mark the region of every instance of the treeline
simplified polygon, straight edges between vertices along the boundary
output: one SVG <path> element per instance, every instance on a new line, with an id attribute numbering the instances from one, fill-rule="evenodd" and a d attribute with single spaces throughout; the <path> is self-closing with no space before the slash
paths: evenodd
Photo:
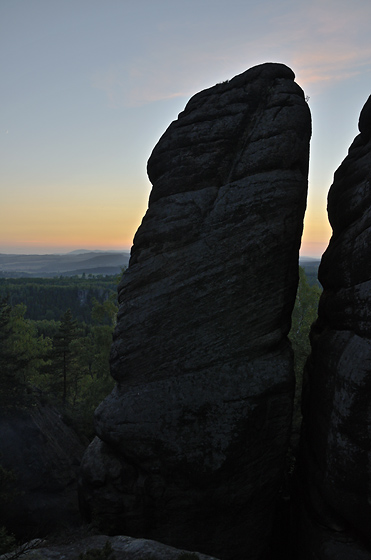
<path id="1" fill-rule="evenodd" d="M 22 304 L 26 306 L 25 319 L 37 320 L 60 321 L 66 309 L 70 309 L 73 316 L 77 321 L 92 324 L 91 314 L 94 300 L 102 303 L 115 296 L 118 276 L 102 276 L 98 277 L 81 275 L 83 276 L 47 278 L 20 278 L 10 279 L 0 278 L 0 299 L 6 298 L 11 306 Z"/>
<path id="2" fill-rule="evenodd" d="M 90 311 L 90 324 L 78 321 L 73 315 L 70 309 L 65 310 L 60 321 L 48 320 L 35 321 L 26 318 L 26 307 L 23 303 L 12 306 L 7 298 L 0 299 L 0 410 L 11 408 L 27 408 L 41 402 L 46 402 L 55 406 L 63 412 L 65 419 L 71 422 L 80 434 L 90 438 L 93 434 L 92 422 L 94 409 L 112 389 L 114 384 L 109 372 L 109 356 L 117 310 L 116 297 L 111 296 L 103 302 L 93 299 Z"/>

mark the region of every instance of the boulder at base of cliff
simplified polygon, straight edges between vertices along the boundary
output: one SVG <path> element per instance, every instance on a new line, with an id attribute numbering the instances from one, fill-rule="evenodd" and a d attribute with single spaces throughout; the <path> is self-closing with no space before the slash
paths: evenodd
<path id="1" fill-rule="evenodd" d="M 111 372 L 118 385 L 98 408 L 95 415 L 97 437 L 86 452 L 82 466 L 81 496 L 87 518 L 95 520 L 106 531 L 154 539 L 174 546 L 227 558 L 260 559 L 268 548 L 275 500 L 281 484 L 291 421 L 294 388 L 293 355 L 287 339 L 298 281 L 298 258 L 306 201 L 309 148 L 311 125 L 309 108 L 291 70 L 282 64 L 262 64 L 194 96 L 160 139 L 148 162 L 148 174 L 153 186 L 147 212 L 135 236 L 129 266 L 119 285 L 120 306 L 111 354 Z"/>

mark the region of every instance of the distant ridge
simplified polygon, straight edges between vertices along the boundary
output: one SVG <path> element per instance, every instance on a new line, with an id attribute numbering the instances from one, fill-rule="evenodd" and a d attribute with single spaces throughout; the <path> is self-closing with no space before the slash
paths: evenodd
<path id="1" fill-rule="evenodd" d="M 319 257 L 299 256 L 299 262 L 320 262 L 321 258 Z"/>
<path id="2" fill-rule="evenodd" d="M 109 275 L 121 273 L 122 269 L 127 267 L 130 255 L 129 251 L 99 251 L 77 250 L 64 254 L 27 255 L 9 254 L 0 254 L 0 277 L 50 277 L 63 275 L 67 276 L 80 275 L 85 273 L 97 275 L 98 274 Z"/>
<path id="3" fill-rule="evenodd" d="M 88 253 L 99 253 L 110 254 L 114 254 L 121 253 L 119 254 L 125 253 L 125 251 L 117 250 L 91 250 L 81 249 L 77 249 L 64 254 L 70 255 L 74 255 L 72 254 L 78 255 Z"/>
<path id="4" fill-rule="evenodd" d="M 307 257 L 303 256 L 299 258 L 299 266 L 303 267 L 308 280 L 311 285 L 315 284 L 320 285 L 318 278 L 318 270 L 321 260 L 320 258 Z"/>

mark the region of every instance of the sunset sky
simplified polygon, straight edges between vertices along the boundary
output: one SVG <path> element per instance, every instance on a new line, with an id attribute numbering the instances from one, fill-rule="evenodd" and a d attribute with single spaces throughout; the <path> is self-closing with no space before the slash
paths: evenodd
<path id="1" fill-rule="evenodd" d="M 0 100 L 0 253 L 36 253 L 65 252 L 76 249 L 128 249 L 145 212 L 151 186 L 146 175 L 146 162 L 161 135 L 193 94 L 264 62 L 281 62 L 291 67 L 309 100 L 313 123 L 308 202 L 302 250 L 303 255 L 320 257 L 327 245 L 331 232 L 326 213 L 326 199 L 334 172 L 346 155 L 350 144 L 356 135 L 359 113 L 371 92 L 370 0 L 193 0 L 0 0 L 0 63 L 1 77 Z"/>

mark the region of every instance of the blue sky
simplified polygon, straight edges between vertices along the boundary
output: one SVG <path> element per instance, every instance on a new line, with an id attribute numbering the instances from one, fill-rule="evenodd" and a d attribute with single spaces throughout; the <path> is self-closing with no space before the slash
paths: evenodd
<path id="1" fill-rule="evenodd" d="M 35 253 L 72 250 L 77 248 L 128 249 L 145 212 L 151 187 L 146 176 L 146 162 L 157 140 L 195 92 L 230 78 L 252 66 L 268 61 L 285 63 L 295 71 L 296 80 L 308 96 L 313 122 L 308 204 L 302 254 L 321 256 L 331 234 L 326 215 L 326 198 L 334 172 L 346 155 L 348 147 L 356 134 L 359 113 L 371 92 L 371 44 L 369 38 L 371 3 L 367 0 L 260 1 L 218 0 L 0 0 L 0 66 L 2 81 L 0 92 L 0 252 Z"/>

